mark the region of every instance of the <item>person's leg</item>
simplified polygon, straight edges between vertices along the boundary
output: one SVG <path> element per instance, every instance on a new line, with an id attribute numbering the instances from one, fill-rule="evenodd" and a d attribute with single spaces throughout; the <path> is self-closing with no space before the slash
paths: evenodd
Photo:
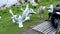
<path id="1" fill-rule="evenodd" d="M 51 13 L 49 13 L 48 20 L 51 18 Z"/>
<path id="2" fill-rule="evenodd" d="M 50 19 L 51 15 L 51 13 L 48 13 L 48 16 L 47 20 L 44 21 L 48 21 Z"/>
<path id="3" fill-rule="evenodd" d="M 59 21 L 57 29 L 56 34 L 60 34 L 60 23 Z"/>
<path id="4" fill-rule="evenodd" d="M 45 17 L 44 16 L 44 10 L 42 10 L 41 13 L 41 18 Z"/>

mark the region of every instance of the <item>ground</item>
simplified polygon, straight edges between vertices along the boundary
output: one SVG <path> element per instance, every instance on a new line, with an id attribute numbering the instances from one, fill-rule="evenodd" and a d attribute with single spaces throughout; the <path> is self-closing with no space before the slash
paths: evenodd
<path id="1" fill-rule="evenodd" d="M 21 7 L 22 6 L 11 6 L 11 8 L 7 8 L 6 10 L 0 10 L 0 16 L 2 16 L 2 19 L 0 19 L 0 34 L 26 34 L 24 33 L 29 34 L 27 33 L 31 34 L 29 33 L 33 34 L 32 33 L 36 34 L 34 33 L 39 34 L 38 32 L 34 31 L 32 31 L 30 27 L 37 24 L 38 23 L 39 23 L 43 20 L 47 19 L 48 18 L 48 14 L 47 10 L 45 11 L 43 16 L 45 17 L 42 19 L 37 17 L 39 16 L 38 13 L 31 16 L 31 20 L 29 21 L 27 21 L 23 23 L 24 25 L 24 27 L 23 28 L 19 28 L 18 25 L 18 24 L 12 22 L 11 17 L 12 16 L 9 12 L 9 9 L 12 9 L 13 13 L 19 15 L 23 14 L 22 13 L 21 9 L 20 11 Z M 33 8 L 37 13 L 37 11 L 40 5 L 41 6 L 42 5 L 49 6 L 50 2 L 46 1 L 44 3 L 44 1 L 40 3 L 37 4 L 39 5 L 35 8 L 32 7 L 30 3 L 30 8 Z M 54 8 L 56 5 L 56 4 L 60 3 L 60 1 L 55 1 L 53 2 Z M 22 7 L 25 8 L 25 6 Z"/>
<path id="2" fill-rule="evenodd" d="M 28 29 L 28 30 L 22 33 L 23 34 L 40 34 L 40 32 L 35 31 L 31 29 Z"/>
<path id="3" fill-rule="evenodd" d="M 21 33 L 23 34 L 43 34 L 40 32 L 36 31 L 32 29 L 34 27 L 42 22 L 45 22 L 43 21 L 45 20 L 41 21 L 38 23 L 29 27 L 30 28 L 25 31 Z"/>

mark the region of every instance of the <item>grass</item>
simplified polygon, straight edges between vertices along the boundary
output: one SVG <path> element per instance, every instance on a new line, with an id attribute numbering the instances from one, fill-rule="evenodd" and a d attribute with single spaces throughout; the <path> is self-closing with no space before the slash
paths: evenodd
<path id="1" fill-rule="evenodd" d="M 31 20 L 29 21 L 27 21 L 23 23 L 24 25 L 24 27 L 23 28 L 19 28 L 18 25 L 18 24 L 12 22 L 11 18 L 11 14 L 9 13 L 9 9 L 8 8 L 5 10 L 0 10 L 0 16 L 2 16 L 2 19 L 0 19 L 0 34 L 20 34 L 28 29 L 29 29 L 30 26 L 34 24 L 36 24 L 40 21 L 45 20 L 43 19 L 47 19 L 48 15 L 47 9 L 45 12 L 43 16 L 45 17 L 42 19 L 38 18 L 38 14 L 35 14 L 31 16 Z M 21 7 L 22 6 L 12 6 L 11 8 L 14 14 L 21 15 L 22 13 L 21 9 L 20 11 Z M 38 9 L 40 5 L 44 5 L 49 6 L 50 2 L 42 2 L 37 4 L 40 4 L 36 7 L 38 8 L 33 8 L 37 13 L 37 9 Z M 55 1 L 53 2 L 54 6 L 58 3 L 60 3 L 60 1 Z M 31 5 L 30 3 L 30 7 L 33 7 Z M 25 8 L 25 6 L 22 7 Z"/>

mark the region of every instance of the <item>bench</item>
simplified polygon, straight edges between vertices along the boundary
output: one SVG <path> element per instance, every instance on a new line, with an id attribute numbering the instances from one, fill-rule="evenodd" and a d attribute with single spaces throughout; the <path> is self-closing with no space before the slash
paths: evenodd
<path id="1" fill-rule="evenodd" d="M 44 34 L 55 34 L 56 33 L 56 29 L 54 28 L 53 27 L 49 21 L 46 21 L 42 23 L 37 25 L 38 26 L 33 27 L 32 29 L 36 31 L 40 32 Z"/>

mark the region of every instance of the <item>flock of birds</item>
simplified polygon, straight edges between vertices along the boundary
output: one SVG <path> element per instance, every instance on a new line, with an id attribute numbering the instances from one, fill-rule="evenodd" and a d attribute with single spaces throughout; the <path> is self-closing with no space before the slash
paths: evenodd
<path id="1" fill-rule="evenodd" d="M 19 15 L 18 19 L 16 14 L 15 16 L 11 9 L 10 8 L 9 13 L 13 16 L 11 17 L 13 22 L 14 24 L 15 22 L 19 24 L 19 26 L 18 24 L 19 28 L 22 28 L 23 26 L 23 22 L 27 21 L 25 20 L 30 20 L 30 16 L 34 14 L 36 14 L 36 12 L 31 8 L 29 8 L 29 4 L 26 4 L 26 7 L 24 11 L 21 7 L 22 12 L 23 11 L 22 15 L 23 16 Z M 39 14 L 44 13 L 46 6 L 40 6 L 38 10 L 38 12 Z M 29 0 L 32 5 L 33 6 L 37 6 L 38 4 L 33 0 Z M 49 12 L 53 11 L 53 5 L 51 3 L 50 7 L 48 7 L 49 11 L 48 9 Z M 0 20 L 2 17 L 3 16 L 0 16 Z M 13 2 L 10 6 L 14 4 Z M 23 0 L 22 0 L 23 2 L 25 1 Z M 1 4 L 0 8 L 2 6 Z M 7 7 L 8 7 L 8 6 L 7 5 Z"/>

